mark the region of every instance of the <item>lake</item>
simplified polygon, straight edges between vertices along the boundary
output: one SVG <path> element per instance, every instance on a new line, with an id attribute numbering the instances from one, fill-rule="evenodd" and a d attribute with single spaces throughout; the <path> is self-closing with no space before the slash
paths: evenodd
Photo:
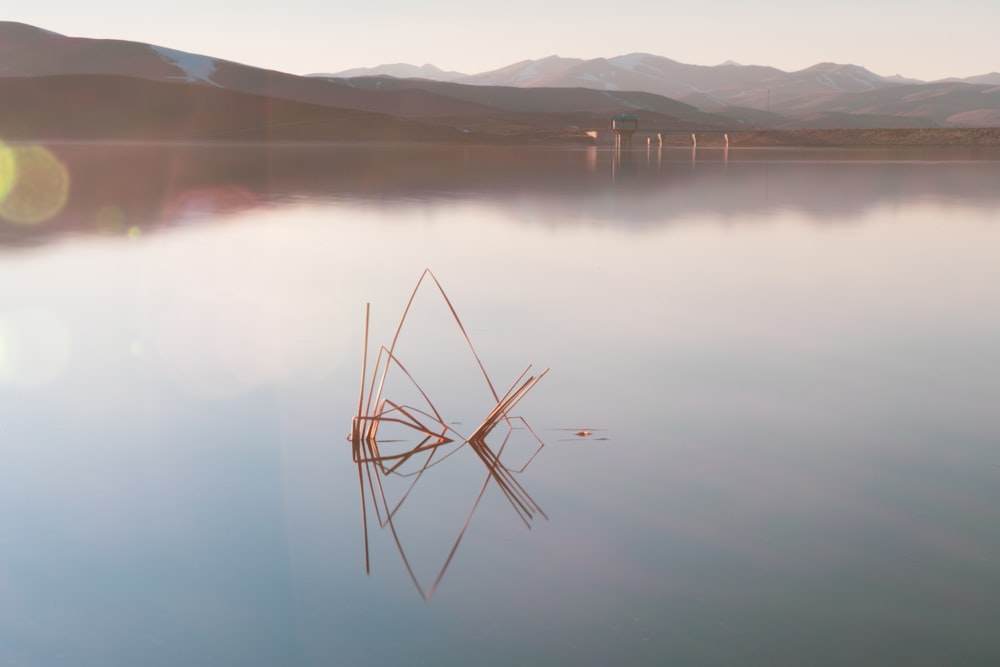
<path id="1" fill-rule="evenodd" d="M 1000 152 L 983 149 L 636 149 L 618 157 L 606 148 L 64 144 L 34 155 L 32 187 L 10 189 L 0 242 L 0 665 L 964 665 L 995 665 L 1000 657 L 1000 238 Z M 426 415 L 436 408 L 453 441 L 432 449 L 435 465 L 384 479 L 394 520 L 381 529 L 364 469 L 352 460 L 351 421 L 358 414 L 363 360 L 368 394 L 379 345 L 390 345 L 409 297 L 428 267 L 444 292 L 425 277 L 401 330 L 383 395 Z M 481 450 L 465 440 L 506 390 L 529 364 L 544 375 L 508 414 Z M 402 452 L 413 444 L 413 428 L 386 420 L 382 448 Z M 486 459 L 500 455 L 508 487 Z"/>

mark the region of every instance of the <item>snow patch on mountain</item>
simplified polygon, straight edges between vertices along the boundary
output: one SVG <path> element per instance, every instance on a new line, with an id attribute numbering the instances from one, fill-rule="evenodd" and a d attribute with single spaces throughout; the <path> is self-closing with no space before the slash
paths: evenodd
<path id="1" fill-rule="evenodd" d="M 158 46 L 149 47 L 159 55 L 162 60 L 179 68 L 184 72 L 182 79 L 191 82 L 201 81 L 214 85 L 218 85 L 211 77 L 216 68 L 216 61 L 209 57 L 184 52 Z"/>
<path id="2" fill-rule="evenodd" d="M 837 90 L 871 90 L 886 85 L 887 79 L 862 67 L 854 65 L 846 65 L 828 62 L 824 62 L 803 70 L 804 73 L 811 73 L 816 75 L 816 80 L 827 87 Z"/>
<path id="3" fill-rule="evenodd" d="M 601 84 L 599 89 L 610 90 L 620 90 L 620 86 L 618 84 L 607 81 L 604 77 L 600 77 L 592 73 L 584 73 L 574 77 L 572 81 L 583 83 L 582 87 L 594 88 L 593 84 Z"/>
<path id="4" fill-rule="evenodd" d="M 616 66 L 631 72 L 636 72 L 639 67 L 643 65 L 645 60 L 650 57 L 650 54 L 640 53 L 634 53 L 612 58 L 609 60 Z"/>
<path id="5" fill-rule="evenodd" d="M 579 59 L 567 59 L 554 55 L 538 60 L 528 61 L 508 74 L 508 81 L 514 85 L 532 83 L 554 75 L 560 75 L 577 63 Z"/>
<path id="6" fill-rule="evenodd" d="M 536 61 L 523 68 L 511 78 L 511 82 L 521 82 L 533 80 L 540 75 L 540 69 L 541 61 Z"/>
<path id="7" fill-rule="evenodd" d="M 830 78 L 828 74 L 822 74 L 816 78 L 821 84 L 831 89 L 838 89 L 838 87 Z"/>

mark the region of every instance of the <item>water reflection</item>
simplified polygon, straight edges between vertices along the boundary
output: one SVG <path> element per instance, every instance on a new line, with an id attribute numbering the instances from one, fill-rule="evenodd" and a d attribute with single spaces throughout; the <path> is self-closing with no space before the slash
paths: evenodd
<path id="1" fill-rule="evenodd" d="M 748 151 L 732 148 L 727 172 L 719 149 L 701 145 L 694 170 L 689 147 L 664 150 L 661 170 L 641 152 L 634 181 L 611 184 L 609 154 L 603 151 L 447 153 L 453 175 L 392 163 L 401 154 L 358 156 L 349 170 L 322 172 L 327 149 L 274 153 L 272 176 L 190 175 L 203 164 L 250 170 L 267 152 L 246 151 L 247 165 L 225 164 L 198 147 L 158 192 L 242 190 L 231 213 L 208 216 L 204 204 L 147 209 L 160 228 L 137 219 L 127 189 L 108 183 L 100 197 L 81 192 L 75 163 L 51 146 L 73 175 L 69 207 L 51 221 L 20 231 L 22 241 L 44 242 L 87 195 L 112 236 L 66 241 L 0 256 L 0 411 L 5 457 L 0 473 L 0 624 L 9 661 L 49 665 L 403 665 L 415 655 L 435 664 L 623 664 L 988 664 L 998 654 L 996 576 L 1000 539 L 1000 413 L 1000 284 L 997 163 L 968 156 L 957 163 L 916 156 L 873 162 L 870 152 Z M 515 472 L 539 444 L 516 419 L 508 444 L 503 422 L 486 440 L 485 462 L 461 437 L 471 435 L 498 403 L 444 301 L 434 289 L 418 291 L 393 353 L 433 402 L 453 441 L 409 458 L 394 474 L 380 476 L 395 531 L 423 591 L 431 589 L 486 481 L 488 485 L 431 606 L 416 594 L 389 527 L 379 531 L 367 486 L 373 577 L 365 578 L 356 469 L 343 436 L 357 411 L 363 304 L 372 301 L 372 340 L 390 342 L 413 281 L 427 265 L 440 277 L 502 394 L 533 354 L 554 368 L 519 406 L 547 445 L 520 480 L 553 521 L 524 524 L 490 471 L 491 455 Z M 425 438 L 396 411 L 378 427 L 380 452 L 405 454 Z M 420 393 L 393 362 L 382 395 L 399 406 L 425 406 Z M 317 172 L 290 167 L 316 152 Z M 441 423 L 411 412 L 436 437 Z"/>
<path id="2" fill-rule="evenodd" d="M 844 220 L 888 201 L 917 198 L 978 202 L 997 202 L 997 149 L 949 148 L 753 149 L 662 147 L 616 151 L 596 148 L 470 147 L 406 145 L 296 144 L 275 145 L 121 144 L 95 143 L 36 147 L 50 158 L 24 161 L 37 166 L 35 198 L 28 201 L 13 189 L 8 195 L 6 222 L 0 221 L 0 245 L 36 244 L 64 234 L 131 236 L 163 227 L 223 220 L 248 209 L 292 205 L 317 198 L 402 207 L 419 200 L 491 200 L 498 206 L 515 207 L 528 196 L 543 213 L 532 223 L 554 226 L 585 219 L 606 224 L 659 225 L 695 211 L 725 216 L 766 214 L 771 209 L 796 208 L 819 220 Z M 15 146 L 0 152 L 0 190 L 10 170 L 2 156 L 29 149 Z M 874 166 L 889 161 L 899 166 L 888 176 Z M 35 225 L 14 224 L 29 218 Z"/>
<path id="3" fill-rule="evenodd" d="M 426 269 L 418 279 L 389 346 L 380 346 L 369 385 L 366 392 L 369 317 L 366 307 L 365 343 L 358 411 L 351 424 L 352 457 L 357 466 L 361 495 L 366 571 L 371 572 L 368 527 L 369 502 L 380 528 L 388 528 L 413 584 L 424 599 L 430 599 L 441 582 L 491 482 L 499 489 L 526 527 L 538 515 L 546 517 L 543 511 L 516 479 L 516 474 L 523 472 L 545 445 L 523 417 L 511 415 L 511 411 L 549 370 L 530 376 L 530 364 L 502 395 L 498 393 L 452 304 L 435 275 Z M 459 432 L 459 422 L 448 422 L 414 375 L 405 367 L 395 351 L 412 305 L 425 279 L 431 282 L 450 313 L 495 402 L 474 430 L 465 435 Z M 424 474 L 455 456 L 469 451 L 486 467 L 486 476 L 451 547 L 432 582 L 421 582 L 408 555 L 397 526 L 400 509 L 411 499 L 417 483 L 434 476 Z M 392 377 L 403 375 L 403 395 L 417 391 L 410 403 L 398 398 L 400 389 Z M 510 460 L 519 455 L 525 441 L 529 447 L 527 458 L 511 465 Z M 394 494 L 391 483 L 398 480 L 398 494 Z M 444 483 L 447 479 L 423 483 Z"/>

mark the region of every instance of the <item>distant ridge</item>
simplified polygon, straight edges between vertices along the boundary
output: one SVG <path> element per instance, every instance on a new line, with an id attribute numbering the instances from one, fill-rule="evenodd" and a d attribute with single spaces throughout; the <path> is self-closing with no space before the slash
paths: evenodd
<path id="1" fill-rule="evenodd" d="M 443 70 L 431 64 L 425 64 L 421 66 L 417 66 L 404 63 L 386 64 L 373 67 L 354 68 L 333 74 L 316 73 L 307 75 L 311 77 L 332 78 L 349 78 L 367 76 L 387 76 L 397 78 L 414 78 L 438 81 L 451 81 L 468 76 L 464 73 Z"/>
<path id="2" fill-rule="evenodd" d="M 609 58 L 579 59 L 554 55 L 535 60 L 525 60 L 491 71 L 469 75 L 453 74 L 436 80 L 480 86 L 505 86 L 523 88 L 586 88 L 608 91 L 645 91 L 690 104 L 702 110 L 771 128 L 844 127 L 917 127 L 995 125 L 1000 123 L 1000 102 L 989 88 L 1000 86 L 1000 73 L 930 83 L 898 75 L 882 76 L 858 65 L 824 62 L 790 73 L 772 67 L 725 62 L 715 66 L 692 65 L 649 53 L 633 53 Z M 405 79 L 405 66 L 395 64 L 384 71 Z M 928 104 L 918 87 L 942 98 Z M 966 84 L 978 88 L 941 88 L 941 84 Z M 335 75 L 349 77 L 351 70 Z"/>
<path id="3" fill-rule="evenodd" d="M 996 72 L 991 72 L 991 73 L 969 77 L 962 79 L 952 78 L 946 79 L 943 81 L 952 82 L 963 82 L 975 84 L 992 85 L 1000 85 L 1000 73 Z"/>
<path id="4" fill-rule="evenodd" d="M 609 115 L 626 110 L 642 115 L 645 128 L 724 128 L 737 122 L 726 117 L 699 111 L 690 105 L 645 92 L 553 89 L 541 90 L 450 84 L 426 79 L 307 77 L 269 70 L 140 42 L 66 37 L 19 23 L 0 22 L 0 136 L 7 137 L 220 137 L 306 140 L 312 136 L 329 139 L 380 138 L 433 141 L 591 141 L 586 129 L 606 126 Z M 160 103 L 146 105 L 146 94 Z M 281 114 L 264 112 L 271 107 Z"/>
<path id="5" fill-rule="evenodd" d="M 692 65 L 649 53 L 633 53 L 606 58 L 581 59 L 554 55 L 535 60 L 525 60 L 488 72 L 473 74 L 446 71 L 429 64 L 418 66 L 400 63 L 327 74 L 300 76 L 149 44 L 119 40 L 69 37 L 21 23 L 0 22 L 0 79 L 102 75 L 187 85 L 335 109 L 338 122 L 347 122 L 339 113 L 343 109 L 390 118 L 421 120 L 425 126 L 472 136 L 482 132 L 495 138 L 561 135 L 583 137 L 587 128 L 606 127 L 607 115 L 624 111 L 639 115 L 641 126 L 650 130 L 843 128 L 1000 127 L 1000 72 L 927 83 L 898 76 L 885 77 L 858 65 L 823 62 L 792 73 L 761 65 L 741 65 L 730 61 L 714 66 Z M 0 108 L 9 120 L 27 110 L 22 99 L 0 98 Z M 115 99 L 88 100 L 91 106 L 114 111 Z M 124 93 L 127 83 L 118 83 L 119 105 L 137 99 Z M 328 124 L 325 135 L 342 136 Z M 194 100 L 180 89 L 169 89 Z"/>

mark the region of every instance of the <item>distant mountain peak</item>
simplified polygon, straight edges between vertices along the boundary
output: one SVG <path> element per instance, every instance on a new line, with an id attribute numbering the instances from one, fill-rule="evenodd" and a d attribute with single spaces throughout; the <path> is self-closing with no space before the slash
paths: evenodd
<path id="1" fill-rule="evenodd" d="M 823 62 L 802 70 L 800 74 L 817 75 L 817 79 L 824 85 L 831 89 L 846 92 L 854 92 L 871 89 L 895 83 L 859 65 L 828 62 Z"/>
<path id="2" fill-rule="evenodd" d="M 961 80 L 970 83 L 988 85 L 1000 85 L 1000 73 L 994 71 L 994 72 L 965 78 Z"/>
<path id="3" fill-rule="evenodd" d="M 334 73 L 321 73 L 309 74 L 310 77 L 337 78 L 347 78 L 377 76 L 386 76 L 403 79 L 412 78 L 439 81 L 450 81 L 467 76 L 461 72 L 447 71 L 429 63 L 419 66 L 406 63 L 381 64 L 374 67 L 355 68 Z"/>
<path id="4" fill-rule="evenodd" d="M 664 63 L 674 65 L 681 64 L 677 61 L 663 56 L 641 52 L 634 52 L 609 58 L 608 61 L 627 68 L 631 65 L 635 65 L 645 63 L 654 64 L 652 63 L 662 64 Z"/>
<path id="5" fill-rule="evenodd" d="M 864 67 L 852 64 L 838 63 L 826 61 L 816 64 L 801 71 L 839 72 L 849 71 L 858 72 L 863 72 L 877 76 L 872 72 Z"/>
<path id="6" fill-rule="evenodd" d="M 629 60 L 641 60 L 651 58 L 656 59 L 665 58 L 660 56 L 646 52 L 630 52 L 632 53 L 623 54 L 609 58 L 608 60 L 628 61 Z"/>
<path id="7" fill-rule="evenodd" d="M 874 72 L 867 68 L 856 64 L 836 64 L 830 63 L 831 67 L 829 71 L 861 77 L 874 81 L 881 82 L 885 81 L 886 77 Z"/>

